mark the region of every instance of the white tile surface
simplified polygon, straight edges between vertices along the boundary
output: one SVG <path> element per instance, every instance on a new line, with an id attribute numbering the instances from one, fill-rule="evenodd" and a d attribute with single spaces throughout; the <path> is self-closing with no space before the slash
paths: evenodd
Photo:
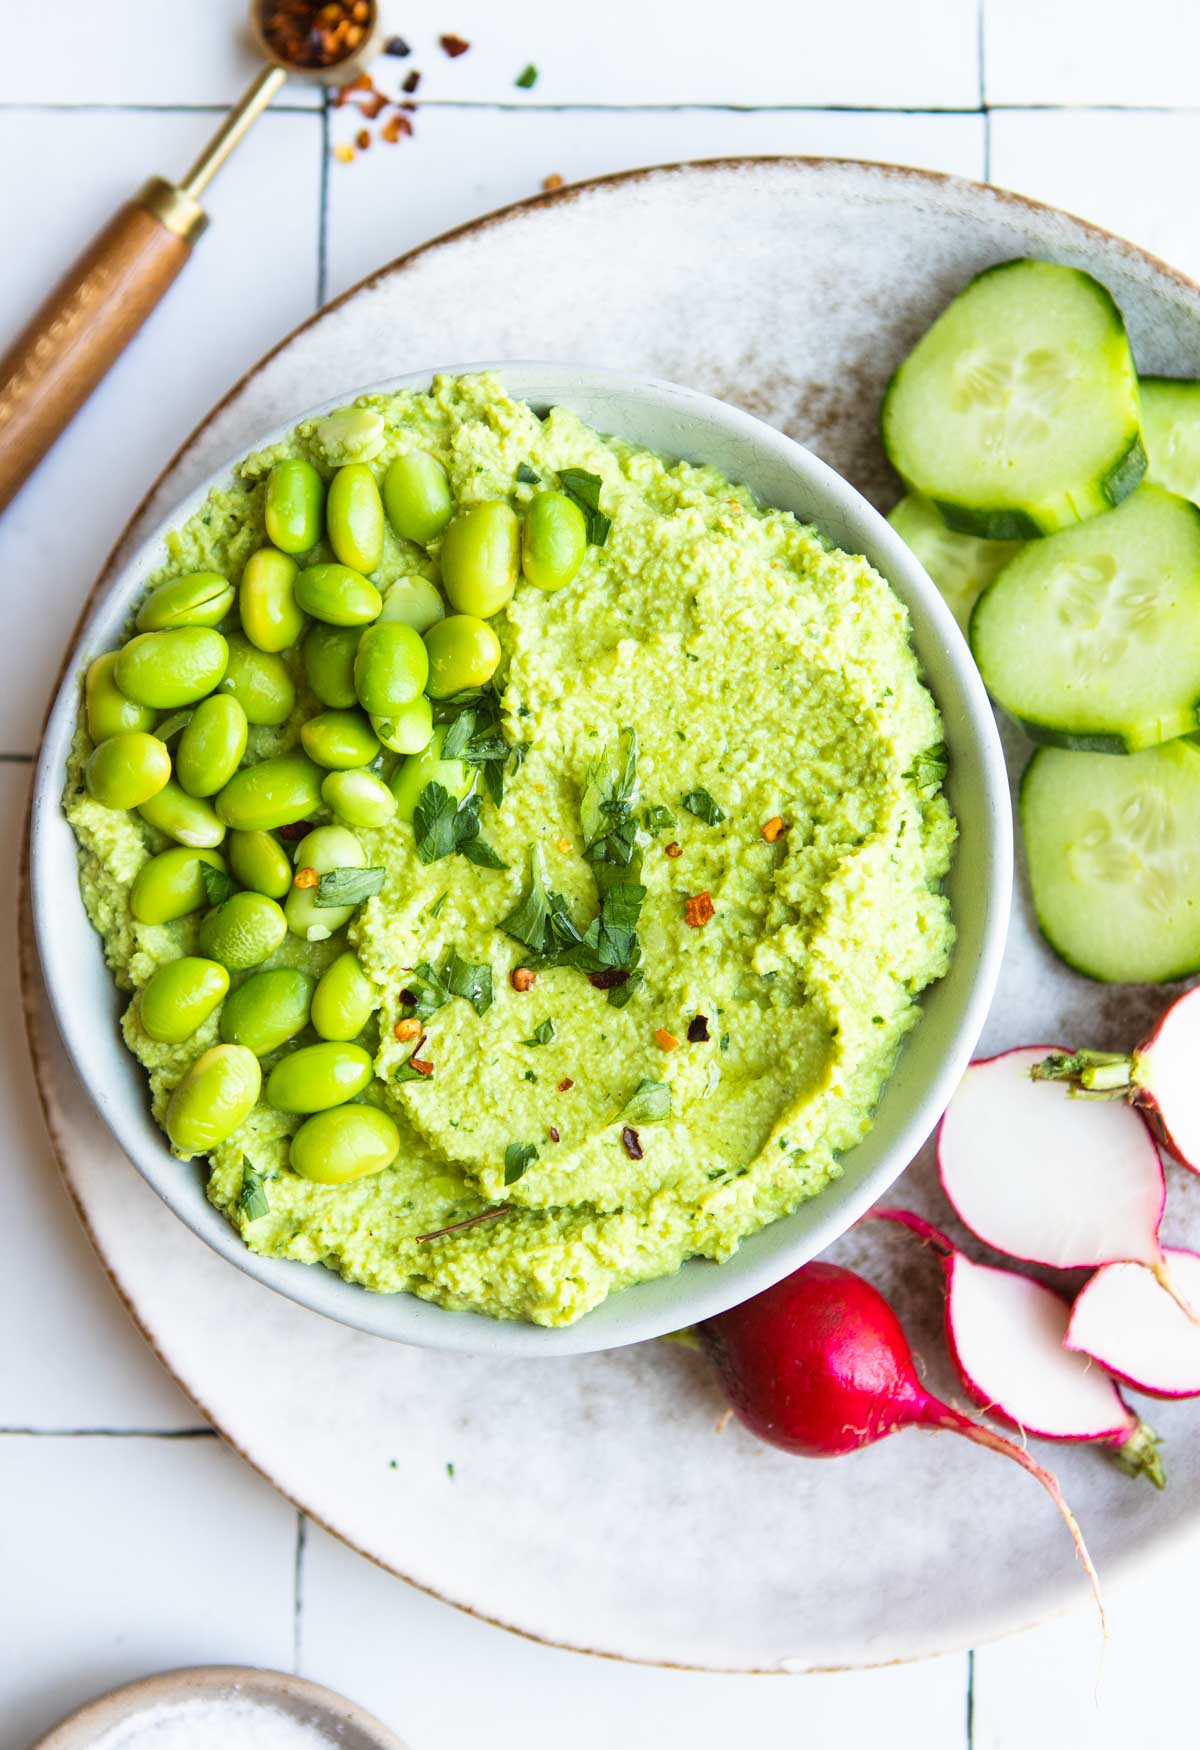
<path id="1" fill-rule="evenodd" d="M 66 632 L 126 519 L 167 460 L 205 411 L 270 344 L 313 309 L 316 299 L 322 127 L 318 115 L 278 114 L 263 119 L 210 193 L 212 224 L 164 302 L 0 521 L 0 570 L 10 614 L 36 594 L 40 612 L 23 620 L 21 662 L 8 665 L 0 699 L 0 752 L 32 751 Z M 7 181 L 5 220 L 22 247 L 9 250 L 0 283 L 0 347 L 6 344 L 68 263 L 133 188 L 154 168 L 182 166 L 211 119 L 191 114 L 0 110 L 0 160 L 38 168 Z"/>
<path id="2" fill-rule="evenodd" d="M 1063 105 L 1098 104 L 1157 107 L 1196 105 L 1195 65 L 1200 52 L 1200 10 L 1189 0 L 1143 0 L 1133 11 L 1121 0 L 985 0 L 985 88 L 988 103 Z"/>
<path id="3" fill-rule="evenodd" d="M 1200 233 L 1195 220 L 1195 166 L 1200 150 L 1200 112 L 1151 114 L 1115 111 L 1018 111 L 995 113 L 991 119 L 991 180 L 1077 213 L 1149 249 L 1192 276 L 1200 275 Z M 1200 10 L 1194 12 L 1200 30 Z"/>
<path id="4" fill-rule="evenodd" d="M 542 112 L 434 108 L 416 112 L 413 137 L 392 145 L 377 138 L 349 164 L 334 162 L 329 172 L 328 290 L 332 297 L 391 258 L 482 213 L 538 193 L 547 174 L 556 173 L 569 182 L 632 167 L 683 159 L 745 154 L 831 155 L 903 162 L 974 177 L 983 174 L 983 125 L 980 117 L 789 111 L 737 112 L 710 109 Z M 331 130 L 335 142 L 350 142 L 363 121 L 347 106 L 332 113 Z"/>
<path id="5" fill-rule="evenodd" d="M 16 971 L 16 852 L 21 839 L 29 767 L 0 763 L 0 837 L 10 849 L 0 886 L 0 1022 L 8 1046 L 0 1056 L 0 1104 L 5 1126 L 4 1200 L 6 1239 L 0 1282 L 0 1330 L 6 1333 L 0 1363 L 0 1428 L 177 1428 L 197 1426 L 202 1419 L 146 1348 L 108 1282 L 67 1199 L 42 1122 L 21 1026 Z"/>
<path id="6" fill-rule="evenodd" d="M 393 7 L 397 28 L 414 49 L 410 59 L 394 63 L 399 80 L 410 67 L 422 71 L 421 96 L 450 101 L 609 104 L 703 102 L 718 103 L 968 107 L 978 96 L 977 20 L 974 0 L 922 0 L 920 7 L 880 6 L 873 0 L 848 0 L 833 6 L 782 5 L 779 0 L 745 0 L 733 9 L 719 0 L 614 0 L 586 19 L 554 0 L 524 0 L 518 8 L 497 8 L 492 0 L 454 0 L 449 4 L 411 8 Z M 436 41 L 447 30 L 471 43 L 469 52 L 451 61 Z M 527 93 L 516 89 L 513 82 L 530 61 L 540 69 L 536 87 Z"/>
<path id="7" fill-rule="evenodd" d="M 49 52 L 6 52 L 0 59 L 0 103 L 156 105 L 230 103 L 260 66 L 245 31 L 246 0 L 121 0 L 118 6 L 97 5 L 94 0 L 53 0 L 53 5 L 21 9 L 15 0 L 6 0 L 0 11 L 10 25 L 22 11 L 22 25 L 41 14 Z M 322 99 L 310 84 L 293 80 L 281 102 L 316 106 Z"/>
<path id="8" fill-rule="evenodd" d="M 61 1438 L 0 1436 L 0 1573 L 0 1750 L 20 1750 L 78 1704 L 109 1687 L 176 1666 L 211 1662 L 290 1667 L 292 1657 L 296 1514 L 215 1439 Z"/>
<path id="9" fill-rule="evenodd" d="M 689 1750 L 723 1750 L 730 1745 L 863 1745 L 888 1720 L 887 1741 L 896 1750 L 957 1750 L 963 1744 L 965 1659 L 953 1658 L 865 1674 L 788 1678 L 722 1677 L 625 1665 L 548 1649 L 464 1615 L 379 1571 L 310 1524 L 303 1559 L 299 1671 L 352 1695 L 420 1750 L 472 1750 L 482 1742 L 551 1750 L 569 1742 L 575 1750 L 660 1750 L 663 1745 L 686 1745 Z"/>

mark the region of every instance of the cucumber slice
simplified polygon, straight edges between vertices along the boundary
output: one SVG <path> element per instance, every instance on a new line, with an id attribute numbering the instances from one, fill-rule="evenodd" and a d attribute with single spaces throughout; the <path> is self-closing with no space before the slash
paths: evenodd
<path id="1" fill-rule="evenodd" d="M 1200 713 L 1200 508 L 1155 486 L 1144 486 L 1117 510 L 1024 548 L 976 603 L 970 626 L 970 645 L 989 693 L 1037 739 L 1062 746 L 1118 753 L 1141 749 L 1198 729 Z"/>
<path id="2" fill-rule="evenodd" d="M 1200 504 L 1200 381 L 1154 377 L 1141 378 L 1143 436 L 1148 458 L 1148 480 Z"/>
<path id="3" fill-rule="evenodd" d="M 910 493 L 896 505 L 887 518 L 924 567 L 949 605 L 963 631 L 967 631 L 972 608 L 979 595 L 1021 548 L 1022 542 L 987 541 L 950 530 L 930 501 Z"/>
<path id="4" fill-rule="evenodd" d="M 1145 471 L 1135 371 L 1120 311 L 1105 288 L 1083 271 L 1023 258 L 987 270 L 975 278 L 934 323 L 893 376 L 882 409 L 883 439 L 889 458 L 910 489 L 932 500 L 952 529 L 985 538 L 1021 540 L 1048 534 L 1116 506 L 1138 483 Z"/>
<path id="5" fill-rule="evenodd" d="M 1056 955 L 1086 976 L 1106 982 L 1163 982 L 1200 971 L 1200 750 L 1191 741 L 1176 741 L 1123 759 L 1045 749 L 1034 754 L 1021 783 L 1020 809 L 1034 903 L 1040 928 Z"/>

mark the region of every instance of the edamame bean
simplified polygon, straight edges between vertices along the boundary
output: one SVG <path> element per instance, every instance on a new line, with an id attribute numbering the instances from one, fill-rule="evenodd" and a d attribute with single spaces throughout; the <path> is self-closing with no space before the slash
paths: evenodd
<path id="1" fill-rule="evenodd" d="M 290 890 L 293 872 L 290 860 L 282 845 L 270 833 L 263 831 L 233 831 L 227 838 L 226 847 L 232 872 L 242 887 L 264 894 L 275 900 L 282 900 Z"/>
<path id="2" fill-rule="evenodd" d="M 385 474 L 383 482 L 383 498 L 388 518 L 397 534 L 422 546 L 428 546 L 442 531 L 450 520 L 453 504 L 449 480 L 443 465 L 426 451 L 414 450 L 394 459 Z"/>
<path id="3" fill-rule="evenodd" d="M 299 568 L 290 556 L 271 547 L 264 547 L 251 555 L 242 573 L 239 594 L 239 611 L 243 629 L 251 644 L 262 652 L 277 653 L 296 643 L 307 621 L 295 601 L 294 587 Z"/>
<path id="4" fill-rule="evenodd" d="M 260 965 L 283 942 L 287 929 L 284 913 L 276 901 L 256 892 L 242 891 L 234 894 L 205 918 L 198 934 L 198 945 L 202 953 L 232 971 L 243 970 Z"/>
<path id="5" fill-rule="evenodd" d="M 353 952 L 347 951 L 332 962 L 319 979 L 312 999 L 311 1018 L 313 1027 L 323 1039 L 331 1041 L 350 1041 L 357 1037 L 379 1004 L 378 993 Z"/>
<path id="6" fill-rule="evenodd" d="M 227 642 L 219 632 L 207 627 L 189 626 L 168 630 L 144 632 L 131 639 L 118 653 L 114 673 L 117 686 L 128 698 L 159 710 L 172 710 L 197 702 L 215 689 L 225 672 L 229 654 Z"/>
<path id="7" fill-rule="evenodd" d="M 384 446 L 386 440 L 385 425 L 382 415 L 375 409 L 350 406 L 337 409 L 317 420 L 313 429 L 313 436 L 325 459 L 333 466 L 372 460 Z"/>
<path id="8" fill-rule="evenodd" d="M 380 744 L 364 714 L 357 710 L 329 710 L 309 718 L 301 727 L 301 739 L 306 752 L 322 767 L 337 769 L 351 769 L 367 765 L 379 754 Z"/>
<path id="9" fill-rule="evenodd" d="M 462 691 L 484 685 L 494 674 L 500 662 L 501 646 L 494 630 L 482 620 L 469 614 L 451 615 L 432 627 L 424 636 L 430 667 L 427 690 L 433 699 L 449 698 Z"/>
<path id="10" fill-rule="evenodd" d="M 216 627 L 233 606 L 234 592 L 226 577 L 214 572 L 201 571 L 174 578 L 158 586 L 142 603 L 136 618 L 137 629 L 142 632 L 194 625 Z"/>
<path id="11" fill-rule="evenodd" d="M 343 564 L 321 563 L 300 571 L 295 587 L 296 601 L 303 611 L 315 619 L 340 627 L 360 626 L 377 619 L 382 607 L 382 597 L 373 584 L 359 572 Z"/>
<path id="12" fill-rule="evenodd" d="M 338 561 L 362 574 L 373 572 L 381 562 L 384 539 L 384 511 L 378 487 L 370 468 L 360 461 L 339 468 L 329 486 L 326 507 L 326 523 L 328 538 Z"/>
<path id="13" fill-rule="evenodd" d="M 392 751 L 408 754 L 417 753 L 427 746 L 433 732 L 432 705 L 423 693 L 390 716 L 376 716 L 371 719 L 373 729 L 381 742 Z"/>
<path id="14" fill-rule="evenodd" d="M 86 724 L 91 741 L 97 744 L 119 734 L 131 732 L 148 732 L 154 728 L 156 715 L 153 709 L 126 698 L 117 685 L 114 674 L 118 651 L 104 652 L 90 663 L 86 673 L 84 688 Z"/>
<path id="15" fill-rule="evenodd" d="M 341 1105 L 363 1090 L 372 1079 L 373 1065 L 370 1054 L 363 1048 L 349 1043 L 332 1041 L 297 1049 L 280 1060 L 272 1070 L 266 1085 L 266 1101 L 278 1111 L 293 1113 L 313 1113 Z"/>
<path id="16" fill-rule="evenodd" d="M 296 1132 L 291 1142 L 290 1161 L 293 1169 L 301 1178 L 321 1184 L 336 1185 L 380 1172 L 391 1164 L 400 1150 L 400 1133 L 389 1115 L 377 1107 L 364 1104 L 338 1106 L 308 1118 Z"/>
<path id="17" fill-rule="evenodd" d="M 142 989 L 139 1000 L 139 1016 L 142 1027 L 153 1041 L 178 1045 L 193 1035 L 221 1002 L 229 988 L 229 974 L 223 966 L 211 960 L 193 956 L 185 956 L 158 967 Z"/>
<path id="18" fill-rule="evenodd" d="M 288 459 L 275 464 L 268 473 L 264 509 L 266 532 L 273 545 L 286 554 L 306 553 L 321 537 L 325 492 L 324 484 L 314 464 L 302 459 Z"/>
<path id="19" fill-rule="evenodd" d="M 445 605 L 440 592 L 434 583 L 420 575 L 406 575 L 396 579 L 386 592 L 380 616 L 381 624 L 396 621 L 410 626 L 417 632 L 422 634 L 445 616 Z"/>
<path id="20" fill-rule="evenodd" d="M 366 866 L 366 856 L 361 844 L 353 832 L 341 826 L 323 826 L 312 830 L 296 847 L 294 868 L 315 870 L 319 876 L 339 868 Z M 318 886 L 300 887 L 293 884 L 284 905 L 288 928 L 302 939 L 310 941 L 325 940 L 348 921 L 356 908 L 352 905 L 322 906 L 317 903 Z"/>
<path id="21" fill-rule="evenodd" d="M 260 650 L 243 637 L 234 635 L 229 638 L 228 666 L 218 690 L 237 699 L 250 724 L 277 727 L 286 722 L 295 706 L 295 687 L 282 656 Z"/>
<path id="22" fill-rule="evenodd" d="M 396 800 L 398 819 L 411 824 L 420 795 L 428 784 L 437 782 L 456 800 L 462 800 L 471 786 L 472 774 L 464 762 L 456 759 L 444 760 L 441 755 L 449 726 L 441 725 L 435 728 L 427 746 L 423 751 L 405 759 L 390 779 L 390 787 Z"/>
<path id="23" fill-rule="evenodd" d="M 220 1018 L 220 1036 L 223 1041 L 245 1046 L 260 1058 L 277 1049 L 307 1026 L 316 981 L 310 975 L 293 968 L 281 967 L 254 973 L 234 990 L 226 1000 Z"/>
<path id="24" fill-rule="evenodd" d="M 247 717 L 239 701 L 220 692 L 202 701 L 181 733 L 175 756 L 176 775 L 182 788 L 192 797 L 208 797 L 220 790 L 235 773 L 245 752 L 248 736 Z"/>
<path id="25" fill-rule="evenodd" d="M 166 786 L 170 778 L 171 764 L 170 754 L 165 744 L 150 734 L 140 731 L 131 731 L 112 736 L 98 744 L 89 756 L 84 769 L 85 781 L 90 795 L 106 807 L 119 810 L 136 808 L 148 802 Z"/>
<path id="26" fill-rule="evenodd" d="M 398 621 L 367 626 L 361 637 L 355 659 L 355 683 L 358 697 L 365 710 L 374 715 L 390 716 L 421 694 L 428 678 L 429 658 L 421 636 L 411 627 Z"/>
<path id="27" fill-rule="evenodd" d="M 225 860 L 216 850 L 175 846 L 149 859 L 138 871 L 130 890 L 130 908 L 134 918 L 144 924 L 164 924 L 207 906 L 208 902 L 201 866 L 208 865 L 223 874 L 226 870 Z"/>
<path id="28" fill-rule="evenodd" d="M 211 1047 L 194 1062 L 171 1094 L 165 1117 L 165 1127 L 176 1152 L 183 1156 L 209 1152 L 235 1132 L 255 1107 L 261 1088 L 261 1073 L 257 1058 L 247 1048 L 229 1043 Z"/>
<path id="29" fill-rule="evenodd" d="M 271 831 L 302 820 L 320 807 L 321 770 L 302 753 L 292 752 L 241 769 L 216 797 L 215 806 L 218 817 L 228 826 L 243 831 Z"/>
<path id="30" fill-rule="evenodd" d="M 442 585 L 451 604 L 460 613 L 488 619 L 506 605 L 513 595 L 518 573 L 520 525 L 515 513 L 505 501 L 497 500 L 478 503 L 458 513 L 447 526 L 441 548 Z"/>
<path id="31" fill-rule="evenodd" d="M 357 627 L 346 628 L 336 627 L 318 622 L 309 631 L 303 644 L 303 660 L 310 688 L 323 705 L 333 708 L 349 708 L 357 703 L 353 672 L 354 662 L 361 631 Z"/>
<path id="32" fill-rule="evenodd" d="M 372 828 L 384 825 L 396 811 L 395 799 L 387 785 L 373 772 L 360 770 L 331 771 L 321 784 L 322 799 L 331 811 L 353 827 Z"/>
<path id="33" fill-rule="evenodd" d="M 212 849 L 221 843 L 225 835 L 225 826 L 206 800 L 189 796 L 173 778 L 137 810 L 142 818 L 167 836 L 193 849 Z"/>
<path id="34" fill-rule="evenodd" d="M 572 581 L 581 567 L 587 548 L 587 522 L 578 505 L 564 494 L 556 491 L 541 491 L 534 495 L 527 508 L 522 534 L 522 569 L 524 577 L 538 589 L 548 592 L 556 591 Z"/>

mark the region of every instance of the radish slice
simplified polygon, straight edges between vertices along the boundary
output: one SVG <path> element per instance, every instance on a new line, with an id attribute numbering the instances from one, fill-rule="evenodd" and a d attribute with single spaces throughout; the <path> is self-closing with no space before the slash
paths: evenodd
<path id="1" fill-rule="evenodd" d="M 1087 1283 L 1075 1301 L 1065 1341 L 1067 1349 L 1090 1357 L 1137 1389 L 1162 1398 L 1200 1397 L 1200 1327 L 1185 1315 L 1143 1265 L 1116 1262 L 1104 1267 Z M 1200 1306 L 1200 1253 L 1168 1247 L 1165 1252 L 1173 1281 L 1192 1305 Z"/>
<path id="2" fill-rule="evenodd" d="M 1186 1168 L 1200 1173 L 1200 1090 L 1197 1086 L 1197 1071 L 1200 1066 L 1200 987 L 1192 988 L 1167 1009 L 1149 1039 L 1133 1054 L 1131 1072 L 1135 1101 L 1140 1105 L 1171 1154 Z"/>
<path id="3" fill-rule="evenodd" d="M 1053 1290 L 1013 1271 L 978 1264 L 959 1251 L 941 1231 L 910 1211 L 888 1208 L 871 1212 L 875 1217 L 907 1226 L 937 1251 L 944 1270 L 946 1287 L 945 1324 L 948 1346 L 963 1384 L 978 1406 L 1026 1434 L 1057 1441 L 1105 1443 L 1112 1448 L 1120 1466 L 1131 1474 L 1144 1474 L 1161 1489 L 1165 1482 L 1154 1434 L 1126 1404 L 1110 1374 L 1087 1357 L 1063 1347 L 1072 1313 L 1070 1302 Z M 1160 1298 L 1167 1299 L 1143 1265 L 1109 1267 L 1138 1271 Z M 1167 1300 L 1179 1319 L 1184 1316 Z"/>
<path id="4" fill-rule="evenodd" d="M 938 1138 L 939 1171 L 945 1193 L 963 1222 L 984 1243 L 1022 1260 L 1060 1268 L 1096 1266 L 1120 1260 L 1143 1263 L 1166 1283 L 1167 1277 L 1158 1232 L 1165 1200 L 1165 1180 L 1157 1148 L 1137 1114 L 1121 1101 L 1079 1101 L 1051 1081 L 1032 1079 L 1031 1071 L 1058 1048 L 1028 1046 L 971 1064 L 942 1120 Z"/>

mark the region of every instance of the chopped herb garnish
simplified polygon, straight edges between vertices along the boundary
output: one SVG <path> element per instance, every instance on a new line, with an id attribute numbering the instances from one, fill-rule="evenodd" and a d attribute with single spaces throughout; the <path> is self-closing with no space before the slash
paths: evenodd
<path id="1" fill-rule="evenodd" d="M 618 1009 L 623 1009 L 629 1002 L 638 988 L 644 982 L 644 973 L 638 968 L 630 973 L 627 980 L 619 987 L 609 990 L 607 1000 L 609 1005 Z"/>
<path id="2" fill-rule="evenodd" d="M 536 84 L 538 76 L 538 70 L 535 64 L 529 63 L 525 67 L 514 82 L 517 88 L 530 89 Z"/>
<path id="3" fill-rule="evenodd" d="M 540 484 L 540 476 L 526 463 L 522 462 L 517 469 L 516 478 L 519 483 L 526 484 Z"/>
<path id="4" fill-rule="evenodd" d="M 416 1243 L 423 1244 L 511 1213 L 511 1205 L 499 1205 L 485 1210 L 478 1214 L 429 1233 L 417 1236 Z"/>
<path id="5" fill-rule="evenodd" d="M 935 793 L 944 782 L 948 771 L 947 749 L 944 743 L 938 743 L 916 755 L 910 768 L 904 775 L 914 783 L 919 792 L 926 795 Z"/>
<path id="6" fill-rule="evenodd" d="M 415 1050 L 413 1057 L 397 1066 L 393 1078 L 398 1083 L 429 1081 L 432 1077 L 432 1066 L 422 1070 L 414 1067 L 414 1061 L 425 1061 L 417 1059 Z"/>
<path id="7" fill-rule="evenodd" d="M 261 1175 L 243 1158 L 242 1181 L 238 1201 L 238 1208 L 247 1221 L 255 1221 L 270 1213 L 270 1207 Z"/>
<path id="8" fill-rule="evenodd" d="M 532 1162 L 538 1158 L 539 1150 L 535 1144 L 514 1142 L 507 1145 L 505 1152 L 504 1171 L 504 1182 L 507 1187 L 519 1180 Z"/>
<path id="9" fill-rule="evenodd" d="M 676 823 L 676 817 L 670 809 L 663 805 L 655 805 L 648 808 L 645 813 L 644 822 L 647 831 L 655 833 L 673 828 Z"/>
<path id="10" fill-rule="evenodd" d="M 695 788 L 681 798 L 682 807 L 708 824 L 715 825 L 725 820 L 726 815 L 710 794 L 704 788 Z"/>
<path id="11" fill-rule="evenodd" d="M 478 713 L 470 709 L 465 709 L 459 713 L 451 724 L 447 732 L 440 757 L 447 761 L 459 758 L 473 734 Z"/>
<path id="12" fill-rule="evenodd" d="M 453 1482 L 455 1475 L 455 1467 L 453 1461 L 448 1461 L 446 1465 L 446 1472 L 449 1479 Z"/>
<path id="13" fill-rule="evenodd" d="M 479 838 L 481 798 L 475 792 L 457 803 L 440 783 L 432 782 L 422 790 L 415 808 L 413 822 L 418 856 L 423 863 L 431 863 L 458 851 L 480 866 L 503 869 L 507 867 L 490 845 Z"/>
<path id="14" fill-rule="evenodd" d="M 638 791 L 637 778 L 638 739 L 633 727 L 622 728 L 617 753 L 605 747 L 588 767 L 579 811 L 584 840 L 583 856 L 591 863 L 601 892 L 612 881 L 624 878 L 617 871 L 629 870 L 636 881 L 637 827 L 634 811 Z"/>
<path id="15" fill-rule="evenodd" d="M 670 1116 L 672 1096 L 670 1084 L 644 1077 L 638 1084 L 622 1112 L 620 1117 L 634 1124 L 658 1121 Z"/>
<path id="16" fill-rule="evenodd" d="M 441 894 L 429 909 L 427 915 L 431 920 L 435 920 L 440 914 L 445 904 L 449 890 L 444 890 Z"/>
<path id="17" fill-rule="evenodd" d="M 709 1041 L 710 1036 L 707 1017 L 701 1014 L 696 1014 L 689 1024 L 687 1031 L 687 1038 L 690 1043 L 705 1042 Z"/>
<path id="18" fill-rule="evenodd" d="M 622 1129 L 621 1136 L 622 1145 L 629 1159 L 636 1161 L 643 1159 L 644 1154 L 637 1131 L 631 1127 L 627 1126 Z"/>
<path id="19" fill-rule="evenodd" d="M 730 1045 L 730 1035 L 726 1032 L 721 1035 L 720 1042 L 720 1048 L 722 1052 L 728 1052 Z"/>
<path id="20" fill-rule="evenodd" d="M 589 544 L 604 547 L 611 529 L 611 519 L 601 511 L 599 502 L 602 485 L 600 476 L 578 468 L 567 468 L 558 471 L 559 487 L 565 495 L 574 501 L 584 514 L 587 525 L 587 537 Z"/>
<path id="21" fill-rule="evenodd" d="M 465 840 L 459 847 L 460 853 L 475 865 L 498 870 L 506 870 L 509 866 L 499 855 L 492 846 L 479 836 Z"/>
<path id="22" fill-rule="evenodd" d="M 412 978 L 421 986 L 412 1005 L 416 1019 L 425 1019 L 453 997 L 461 997 L 469 1002 L 481 1018 L 492 1005 L 494 992 L 490 965 L 467 963 L 453 947 L 448 953 L 440 969 L 436 969 L 428 962 L 423 962 L 413 969 Z"/>
<path id="23" fill-rule="evenodd" d="M 522 1043 L 528 1046 L 541 1046 L 549 1043 L 556 1037 L 556 1028 L 553 1019 L 547 1017 L 535 1030 L 533 1034 Z"/>
<path id="24" fill-rule="evenodd" d="M 226 872 L 201 860 L 200 867 L 207 903 L 211 906 L 220 906 L 235 892 L 235 883 Z"/>
<path id="25" fill-rule="evenodd" d="M 382 867 L 343 867 L 321 874 L 314 893 L 315 906 L 326 908 L 359 904 L 381 891 L 386 875 L 386 869 Z"/>

